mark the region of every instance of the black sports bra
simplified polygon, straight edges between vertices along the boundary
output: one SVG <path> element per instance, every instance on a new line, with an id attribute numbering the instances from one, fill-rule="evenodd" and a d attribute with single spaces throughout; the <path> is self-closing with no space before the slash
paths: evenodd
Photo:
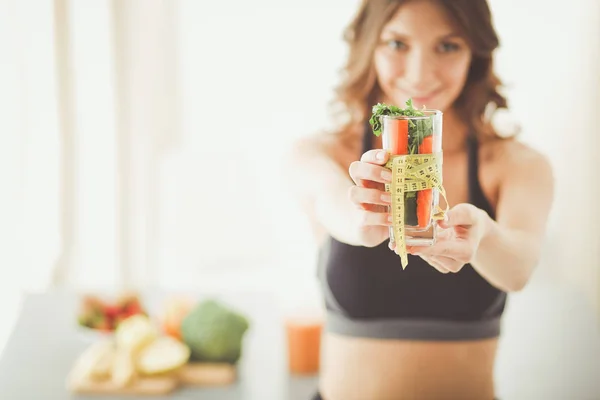
<path id="1" fill-rule="evenodd" d="M 427 340 L 473 340 L 499 336 L 501 318 L 506 302 L 506 293 L 492 286 L 467 263 L 458 273 L 441 274 L 418 256 L 409 255 L 409 264 L 405 270 L 401 269 L 399 256 L 389 250 L 387 241 L 374 248 L 349 245 L 330 237 L 321 250 L 320 255 L 319 275 L 327 311 L 326 331 L 345 335 L 377 338 Z M 468 170 L 469 202 L 485 211 L 494 219 L 494 211 L 482 191 L 478 179 L 478 142 L 474 139 L 468 139 Z M 363 152 L 372 148 L 372 135 L 366 127 L 363 142 Z"/>

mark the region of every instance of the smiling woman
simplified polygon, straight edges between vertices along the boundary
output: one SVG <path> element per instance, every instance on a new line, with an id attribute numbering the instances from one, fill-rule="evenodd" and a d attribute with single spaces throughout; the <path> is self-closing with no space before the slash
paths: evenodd
<path id="1" fill-rule="evenodd" d="M 368 114 L 376 99 L 383 97 L 384 101 L 393 101 L 387 94 L 394 93 L 394 101 L 403 105 L 411 96 L 416 106 L 445 110 L 452 102 L 457 113 L 475 129 L 478 134 L 495 134 L 489 123 L 481 120 L 486 108 L 493 104 L 498 108 L 507 108 L 507 102 L 498 90 L 501 83 L 493 70 L 492 52 L 499 46 L 499 40 L 493 28 L 487 6 L 460 0 L 442 2 L 444 7 L 440 9 L 435 1 L 414 2 L 408 6 L 418 9 L 411 15 L 395 13 L 403 1 L 385 1 L 363 2 L 363 8 L 344 35 L 351 46 L 345 70 L 347 76 L 337 90 L 339 102 L 342 110 L 350 116 L 349 126 L 359 124 Z M 367 19 L 365 10 L 368 6 L 371 15 Z"/>
<path id="2" fill-rule="evenodd" d="M 325 399 L 490 399 L 494 398 L 493 368 L 507 293 L 524 288 L 538 259 L 553 195 L 552 173 L 546 157 L 511 137 L 507 139 L 498 136 L 486 114 L 486 108 L 506 108 L 507 102 L 499 92 L 500 80 L 494 75 L 492 52 L 499 45 L 486 0 L 392 1 L 364 1 L 345 34 L 350 50 L 342 84 L 338 88 L 338 102 L 346 113 L 345 123 L 337 131 L 304 139 L 295 149 L 290 169 L 300 183 L 297 194 L 318 233 L 322 249 L 322 262 L 319 274 L 328 311 L 320 388 Z M 376 150 L 382 148 L 381 139 L 373 135 L 367 122 L 372 106 L 381 101 L 401 107 L 410 97 L 420 107 L 439 109 L 444 113 L 444 160 L 443 179 L 450 208 L 446 220 L 440 223 L 438 241 L 430 247 L 411 247 L 407 269 L 403 271 L 397 256 L 388 247 L 389 232 L 388 197 L 383 189 L 391 178 L 385 166 L 389 153 Z"/>
<path id="3" fill-rule="evenodd" d="M 425 106 L 435 109 L 445 109 L 461 92 L 467 77 L 469 64 L 471 60 L 471 51 L 462 35 L 457 32 L 458 28 L 448 23 L 446 16 L 436 11 L 436 6 L 432 3 L 423 3 L 415 16 L 403 13 L 397 14 L 385 27 L 381 35 L 381 42 L 375 52 L 374 63 L 378 78 L 378 84 L 385 93 L 393 93 L 395 98 L 407 100 L 411 98 L 417 107 Z M 418 53 L 420 57 L 410 57 L 411 53 Z M 388 102 L 393 99 L 385 98 Z"/>

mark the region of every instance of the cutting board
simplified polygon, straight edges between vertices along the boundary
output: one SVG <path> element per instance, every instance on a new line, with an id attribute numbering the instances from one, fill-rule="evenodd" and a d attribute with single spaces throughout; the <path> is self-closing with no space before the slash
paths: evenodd
<path id="1" fill-rule="evenodd" d="M 219 386 L 232 384 L 236 381 L 237 377 L 236 367 L 230 364 L 224 363 L 188 363 L 178 371 L 178 379 L 181 384 L 187 386 Z"/>
<path id="2" fill-rule="evenodd" d="M 70 392 L 79 394 L 106 395 L 142 395 L 140 396 L 165 395 L 171 393 L 179 386 L 179 380 L 175 377 L 141 377 L 137 378 L 131 383 L 124 387 L 120 387 L 108 380 L 102 381 L 95 381 L 90 379 L 80 378 L 68 379 L 67 388 Z"/>
<path id="3" fill-rule="evenodd" d="M 67 380 L 67 389 L 73 393 L 83 394 L 128 395 L 156 396 L 169 394 L 182 386 L 204 387 L 228 385 L 234 383 L 237 378 L 236 367 L 230 364 L 212 363 L 189 363 L 169 375 L 152 377 L 136 377 L 131 383 L 124 387 L 119 387 L 109 380 L 98 381 L 87 378 L 83 378 L 72 370 Z"/>

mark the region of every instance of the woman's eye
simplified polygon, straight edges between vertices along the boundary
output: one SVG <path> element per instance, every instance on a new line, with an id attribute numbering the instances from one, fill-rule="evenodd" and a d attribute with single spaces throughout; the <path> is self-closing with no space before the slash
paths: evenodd
<path id="1" fill-rule="evenodd" d="M 439 51 L 443 53 L 447 53 L 454 52 L 460 49 L 460 47 L 458 44 L 449 42 L 445 42 L 447 43 L 441 43 L 438 48 Z"/>
<path id="2" fill-rule="evenodd" d="M 389 48 L 393 50 L 403 50 L 407 48 L 407 46 L 404 42 L 397 40 L 388 40 L 386 43 Z"/>

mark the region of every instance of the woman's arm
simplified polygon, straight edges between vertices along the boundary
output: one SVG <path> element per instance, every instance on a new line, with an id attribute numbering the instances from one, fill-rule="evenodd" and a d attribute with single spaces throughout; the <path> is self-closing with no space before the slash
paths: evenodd
<path id="1" fill-rule="evenodd" d="M 530 278 L 534 268 L 538 264 L 544 238 L 547 220 L 553 201 L 554 184 L 551 166 L 544 156 L 529 150 L 522 161 L 508 164 L 501 183 L 495 221 L 485 214 L 483 218 L 484 233 L 472 262 L 473 267 L 485 278 L 494 285 L 508 291 L 517 291 L 522 289 Z"/>
<path id="2" fill-rule="evenodd" d="M 287 179 L 294 195 L 305 211 L 314 219 L 313 224 L 318 223 L 332 236 L 342 242 L 354 245 L 374 246 L 382 242 L 387 235 L 387 226 L 383 226 L 382 219 L 387 225 L 387 216 L 373 211 L 375 205 L 368 204 L 360 208 L 357 203 L 369 203 L 384 204 L 382 199 L 352 199 L 352 194 L 358 192 L 359 197 L 377 192 L 378 189 L 364 187 L 358 188 L 334 156 L 335 143 L 328 143 L 318 138 L 312 137 L 301 140 L 294 146 L 285 169 Z M 366 152 L 361 162 L 352 163 L 359 171 L 353 175 L 359 175 L 367 186 L 373 187 L 384 180 L 380 177 L 368 175 L 380 174 L 387 159 L 375 160 L 375 152 Z"/>
<path id="3" fill-rule="evenodd" d="M 542 244 L 545 238 L 546 223 L 553 200 L 553 179 L 550 164 L 543 156 L 519 144 L 508 144 L 509 156 L 498 163 L 501 174 L 495 221 L 484 211 L 470 204 L 458 204 L 447 213 L 447 220 L 440 222 L 441 231 L 435 245 L 428 247 L 406 247 L 409 253 L 420 256 L 442 273 L 457 272 L 466 264 L 470 263 L 476 271 L 493 285 L 504 291 L 519 291 L 525 286 L 539 260 Z"/>
<path id="4" fill-rule="evenodd" d="M 286 159 L 285 172 L 285 179 L 292 194 L 301 206 L 303 210 L 311 220 L 311 225 L 321 227 L 338 240 L 348 243 L 353 243 L 357 240 L 351 236 L 347 217 L 350 212 L 346 194 L 352 184 L 351 180 L 336 161 L 330 156 L 327 144 L 324 140 L 317 137 L 308 137 L 300 140 L 295 143 L 289 155 Z"/>

